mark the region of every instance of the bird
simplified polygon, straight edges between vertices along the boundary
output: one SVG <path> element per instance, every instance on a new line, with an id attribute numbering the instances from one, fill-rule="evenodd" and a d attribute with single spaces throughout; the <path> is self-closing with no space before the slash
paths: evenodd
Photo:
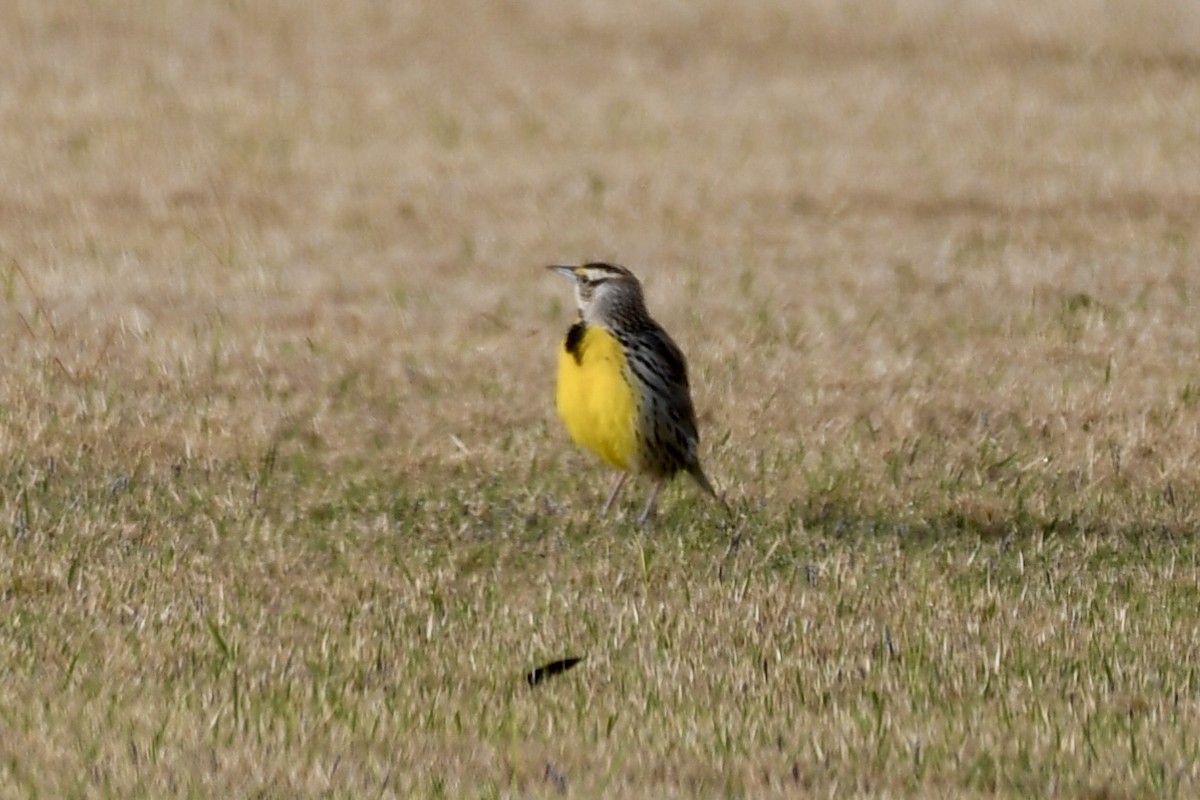
<path id="1" fill-rule="evenodd" d="M 680 348 L 648 312 L 641 283 L 630 270 L 617 264 L 594 262 L 578 265 L 552 265 L 547 268 L 573 281 L 579 317 L 568 330 L 559 349 L 555 408 L 572 439 L 620 472 L 599 513 L 605 517 L 630 474 L 645 474 L 654 480 L 646 503 L 636 522 L 644 527 L 651 515 L 660 489 L 679 472 L 686 471 L 701 488 L 729 509 L 703 471 L 698 456 L 699 434 L 689 385 L 686 359 Z"/>

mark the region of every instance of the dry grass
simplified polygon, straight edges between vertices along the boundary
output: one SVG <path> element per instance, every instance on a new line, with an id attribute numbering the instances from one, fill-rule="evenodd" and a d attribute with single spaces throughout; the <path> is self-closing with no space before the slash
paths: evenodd
<path id="1" fill-rule="evenodd" d="M 677 3 L 215 3 L 21 0 L 0 7 L 0 595 L 0 794 L 7 796 L 945 796 L 1190 797 L 1200 788 L 1199 549 L 1200 337 L 1193 306 L 1200 294 L 1200 11 L 1193 2 L 952 3 Z M 619 259 L 644 275 L 653 308 L 691 356 L 709 471 L 736 502 L 743 544 L 726 558 L 729 525 L 686 485 L 671 490 L 653 533 L 591 516 L 608 476 L 568 446 L 551 410 L 553 345 L 571 315 L 567 293 L 540 265 L 579 258 Z M 586 660 L 531 691 L 524 671 L 572 653 Z"/>

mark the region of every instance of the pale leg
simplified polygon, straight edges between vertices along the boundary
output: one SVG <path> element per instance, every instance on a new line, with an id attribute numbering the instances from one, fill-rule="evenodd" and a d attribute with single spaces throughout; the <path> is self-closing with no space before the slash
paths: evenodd
<path id="1" fill-rule="evenodd" d="M 646 504 L 637 521 L 639 526 L 645 526 L 650 516 L 653 511 L 655 502 L 660 489 L 665 481 L 660 478 L 654 481 Z"/>
<path id="2" fill-rule="evenodd" d="M 628 477 L 629 473 L 625 472 L 621 472 L 618 477 L 600 511 L 601 518 L 606 515 L 617 496 L 620 490 Z"/>

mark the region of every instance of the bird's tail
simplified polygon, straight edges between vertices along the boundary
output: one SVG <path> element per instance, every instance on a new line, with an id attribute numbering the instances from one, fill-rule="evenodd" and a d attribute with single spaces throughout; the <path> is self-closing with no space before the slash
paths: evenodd
<path id="1" fill-rule="evenodd" d="M 704 473 L 698 461 L 693 461 L 687 468 L 688 472 L 702 489 L 718 501 L 723 507 L 728 515 L 732 515 L 732 509 L 724 498 L 715 489 Z"/>

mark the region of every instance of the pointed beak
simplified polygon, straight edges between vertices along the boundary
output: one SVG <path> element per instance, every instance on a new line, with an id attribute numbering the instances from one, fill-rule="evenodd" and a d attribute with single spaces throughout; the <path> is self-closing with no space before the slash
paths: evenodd
<path id="1" fill-rule="evenodd" d="M 552 265 L 547 267 L 547 269 L 551 270 L 575 282 L 579 281 L 579 277 L 576 271 L 577 267 L 572 266 Z"/>

